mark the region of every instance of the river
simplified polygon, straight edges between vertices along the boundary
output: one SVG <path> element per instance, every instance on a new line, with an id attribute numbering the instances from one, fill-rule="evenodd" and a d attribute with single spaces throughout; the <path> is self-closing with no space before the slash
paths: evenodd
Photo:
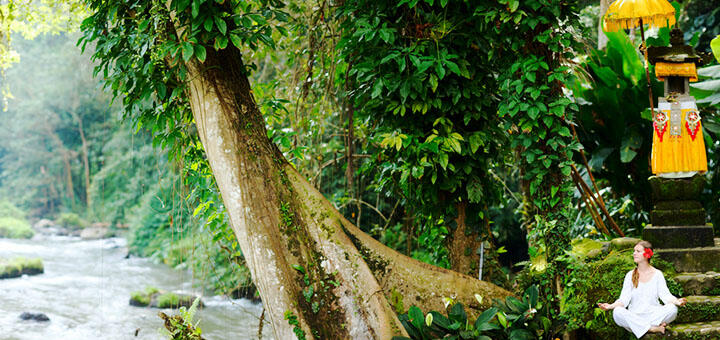
<path id="1" fill-rule="evenodd" d="M 153 286 L 166 290 L 199 294 L 200 290 L 192 286 L 197 283 L 187 271 L 175 270 L 147 259 L 131 257 L 126 259 L 126 241 L 122 238 L 87 241 L 69 237 L 42 237 L 31 240 L 0 239 L 0 257 L 10 258 L 18 256 L 43 258 L 45 274 L 12 279 L 0 280 L 0 340 L 127 340 L 131 339 L 146 340 L 167 339 L 161 335 L 162 321 L 157 315 L 160 310 L 171 316 L 175 311 L 133 307 L 128 303 L 131 292 Z M 200 310 L 196 316 L 204 337 L 209 340 L 257 339 L 259 318 L 263 307 L 246 299 L 233 300 L 218 296 L 203 296 L 206 307 Z M 23 321 L 18 317 L 24 312 L 43 313 L 50 317 L 50 322 Z M 272 339 L 272 329 L 266 319 L 263 330 L 263 340 Z"/>

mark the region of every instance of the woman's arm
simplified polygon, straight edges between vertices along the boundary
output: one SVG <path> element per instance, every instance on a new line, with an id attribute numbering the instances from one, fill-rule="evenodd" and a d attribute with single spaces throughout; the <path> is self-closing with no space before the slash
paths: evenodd
<path id="1" fill-rule="evenodd" d="M 687 301 L 685 298 L 677 298 L 671 294 L 667 286 L 666 280 L 662 272 L 660 272 L 660 280 L 658 280 L 658 297 L 662 300 L 665 305 L 672 304 L 679 306 L 684 306 Z"/>

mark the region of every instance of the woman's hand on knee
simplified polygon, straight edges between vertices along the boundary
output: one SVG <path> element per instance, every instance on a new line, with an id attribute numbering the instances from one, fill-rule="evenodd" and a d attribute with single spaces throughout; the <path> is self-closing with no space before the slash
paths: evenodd
<path id="1" fill-rule="evenodd" d="M 675 305 L 680 307 L 684 306 L 687 302 L 687 299 L 685 298 L 678 298 L 680 299 L 676 299 L 674 302 Z"/>

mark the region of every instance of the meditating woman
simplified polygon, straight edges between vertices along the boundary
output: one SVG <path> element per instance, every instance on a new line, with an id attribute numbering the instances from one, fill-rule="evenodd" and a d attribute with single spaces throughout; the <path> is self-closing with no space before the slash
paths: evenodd
<path id="1" fill-rule="evenodd" d="M 638 338 L 642 337 L 646 332 L 657 333 L 664 333 L 668 323 L 673 321 L 677 315 L 677 306 L 685 306 L 686 298 L 677 298 L 671 294 L 667 286 L 663 273 L 650 265 L 650 260 L 653 256 L 652 245 L 646 241 L 640 241 L 634 246 L 633 258 L 637 266 L 625 276 L 620 298 L 612 304 L 604 303 L 598 303 L 599 308 L 606 310 L 613 310 L 613 317 L 616 324 L 630 331 Z M 660 304 L 658 299 L 662 300 L 664 304 Z"/>

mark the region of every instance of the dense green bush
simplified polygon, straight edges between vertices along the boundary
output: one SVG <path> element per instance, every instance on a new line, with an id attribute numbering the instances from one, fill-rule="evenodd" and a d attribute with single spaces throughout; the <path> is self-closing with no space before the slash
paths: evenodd
<path id="1" fill-rule="evenodd" d="M 56 223 L 66 228 L 77 229 L 81 229 L 86 227 L 89 224 L 77 214 L 72 212 L 65 212 L 60 214 L 56 220 Z"/>
<path id="2" fill-rule="evenodd" d="M 26 214 L 22 210 L 18 208 L 10 202 L 6 200 L 0 200 L 0 218 L 5 217 L 10 217 L 18 219 L 26 219 Z"/>
<path id="3" fill-rule="evenodd" d="M 13 217 L 0 217 L 0 237 L 5 238 L 23 238 L 27 239 L 33 237 L 35 233 L 31 228 L 29 222 L 23 218 L 22 219 Z"/>
<path id="4" fill-rule="evenodd" d="M 514 297 L 508 297 L 504 300 L 495 300 L 494 306 L 484 311 L 473 321 L 467 314 L 463 305 L 458 303 L 450 306 L 447 310 L 447 316 L 435 311 L 431 311 L 426 315 L 418 308 L 414 306 L 410 308 L 406 314 L 400 314 L 399 319 L 412 339 L 469 339 L 484 340 L 497 339 L 530 340 L 537 339 L 548 334 L 552 323 L 545 315 L 543 303 L 539 301 L 538 296 L 539 292 L 537 286 L 530 286 L 524 293 L 521 299 Z M 408 339 L 404 337 L 394 337 L 393 340 Z M 478 302 L 482 303 L 482 297 L 476 295 Z"/>

